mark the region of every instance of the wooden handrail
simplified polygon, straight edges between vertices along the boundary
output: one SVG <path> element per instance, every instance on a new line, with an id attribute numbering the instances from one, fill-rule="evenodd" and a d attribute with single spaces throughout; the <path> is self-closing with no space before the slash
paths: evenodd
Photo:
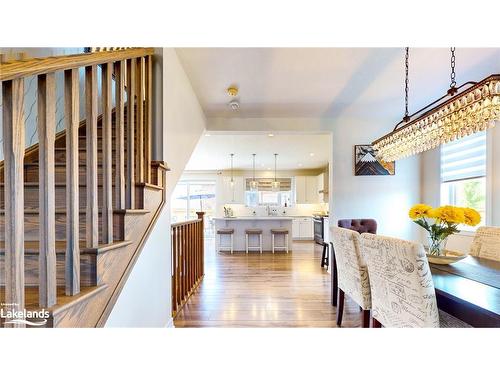
<path id="1" fill-rule="evenodd" d="M 204 273 L 204 269 L 203 265 L 204 261 L 204 212 L 197 212 L 198 219 L 177 223 L 171 225 L 172 265 L 172 315 L 174 316 L 178 313 L 202 280 Z"/>
<path id="2" fill-rule="evenodd" d="M 84 67 L 92 65 L 99 65 L 117 61 L 142 57 L 154 54 L 154 48 L 130 48 L 130 49 L 111 51 L 107 51 L 79 54 L 55 56 L 40 58 L 36 58 L 19 61 L 15 61 L 8 63 L 2 63 L 0 71 L 0 81 L 12 80 L 18 78 L 22 78 L 34 75 L 51 73 L 56 71 Z"/>
<path id="3" fill-rule="evenodd" d="M 186 221 L 174 223 L 172 224 L 171 225 L 172 228 L 180 226 L 187 226 L 185 225 L 196 223 L 201 221 L 201 219 L 195 219 L 187 221 Z"/>

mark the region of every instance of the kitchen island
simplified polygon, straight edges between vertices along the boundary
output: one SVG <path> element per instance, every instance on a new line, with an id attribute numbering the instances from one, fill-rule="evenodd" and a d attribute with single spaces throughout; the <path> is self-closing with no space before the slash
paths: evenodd
<path id="1" fill-rule="evenodd" d="M 215 232 L 223 228 L 229 228 L 234 229 L 234 251 L 245 251 L 245 230 L 255 228 L 262 229 L 263 251 L 272 251 L 271 229 L 284 228 L 288 229 L 289 233 L 288 238 L 288 250 L 292 251 L 292 221 L 295 217 L 285 216 L 241 216 L 239 217 L 224 217 L 214 218 Z M 250 236 L 249 242 L 249 246 L 258 246 L 258 236 Z M 283 246 L 283 236 L 275 236 L 275 246 Z M 220 240 L 219 235 L 216 235 L 215 243 L 216 249 L 218 249 Z M 228 244 L 229 239 L 223 239 L 224 245 Z M 283 250 L 276 250 L 280 252 Z"/>

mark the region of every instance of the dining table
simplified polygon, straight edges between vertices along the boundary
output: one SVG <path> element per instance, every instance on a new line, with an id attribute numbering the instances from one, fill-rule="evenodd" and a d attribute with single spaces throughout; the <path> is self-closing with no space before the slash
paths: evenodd
<path id="1" fill-rule="evenodd" d="M 433 279 L 438 308 L 475 327 L 500 327 L 500 262 L 469 255 L 464 259 L 448 265 L 429 263 Z"/>

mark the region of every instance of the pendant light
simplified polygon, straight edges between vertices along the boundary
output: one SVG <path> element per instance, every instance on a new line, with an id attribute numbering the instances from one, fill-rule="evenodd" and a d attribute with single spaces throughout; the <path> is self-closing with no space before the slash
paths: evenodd
<path id="1" fill-rule="evenodd" d="M 252 154 L 253 160 L 253 177 L 251 182 L 250 183 L 250 191 L 258 191 L 258 183 L 255 178 L 255 159 L 256 153 Z"/>
<path id="2" fill-rule="evenodd" d="M 274 180 L 272 183 L 271 188 L 272 186 L 272 191 L 275 192 L 280 191 L 280 183 L 277 179 L 276 174 L 277 176 L 277 158 L 278 154 L 276 153 L 274 154 L 275 160 L 274 176 Z"/>
<path id="3" fill-rule="evenodd" d="M 376 152 L 377 156 L 386 162 L 390 162 L 432 149 L 441 145 L 477 132 L 483 131 L 494 126 L 496 122 L 500 121 L 500 74 L 493 74 L 478 82 L 467 82 L 457 87 L 455 77 L 455 48 L 451 48 L 451 86 L 445 95 L 409 116 L 408 114 L 408 47 L 406 53 L 406 79 L 405 83 L 406 101 L 406 114 L 402 121 L 397 124 L 393 131 L 378 139 L 371 144 Z"/>
<path id="4" fill-rule="evenodd" d="M 230 185 L 232 189 L 234 186 L 234 178 L 233 165 L 233 161 L 234 153 L 232 153 L 230 154 L 231 162 L 231 174 Z"/>

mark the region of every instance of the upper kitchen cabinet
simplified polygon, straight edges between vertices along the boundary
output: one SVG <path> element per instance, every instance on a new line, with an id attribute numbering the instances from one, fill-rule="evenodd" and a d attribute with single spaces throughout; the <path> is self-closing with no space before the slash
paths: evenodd
<path id="1" fill-rule="evenodd" d="M 328 203 L 329 199 L 328 192 L 329 194 L 329 187 L 328 189 L 329 184 L 328 177 L 329 179 L 328 172 L 324 172 L 317 176 L 318 200 L 321 203 Z"/>
<path id="2" fill-rule="evenodd" d="M 231 177 L 225 176 L 222 179 L 220 186 L 220 202 L 223 204 L 245 204 L 245 181 L 244 177 L 240 176 L 235 176 L 233 179 L 233 186 L 231 186 Z"/>
<path id="3" fill-rule="evenodd" d="M 317 176 L 295 176 L 296 204 L 313 204 L 319 202 Z"/>

